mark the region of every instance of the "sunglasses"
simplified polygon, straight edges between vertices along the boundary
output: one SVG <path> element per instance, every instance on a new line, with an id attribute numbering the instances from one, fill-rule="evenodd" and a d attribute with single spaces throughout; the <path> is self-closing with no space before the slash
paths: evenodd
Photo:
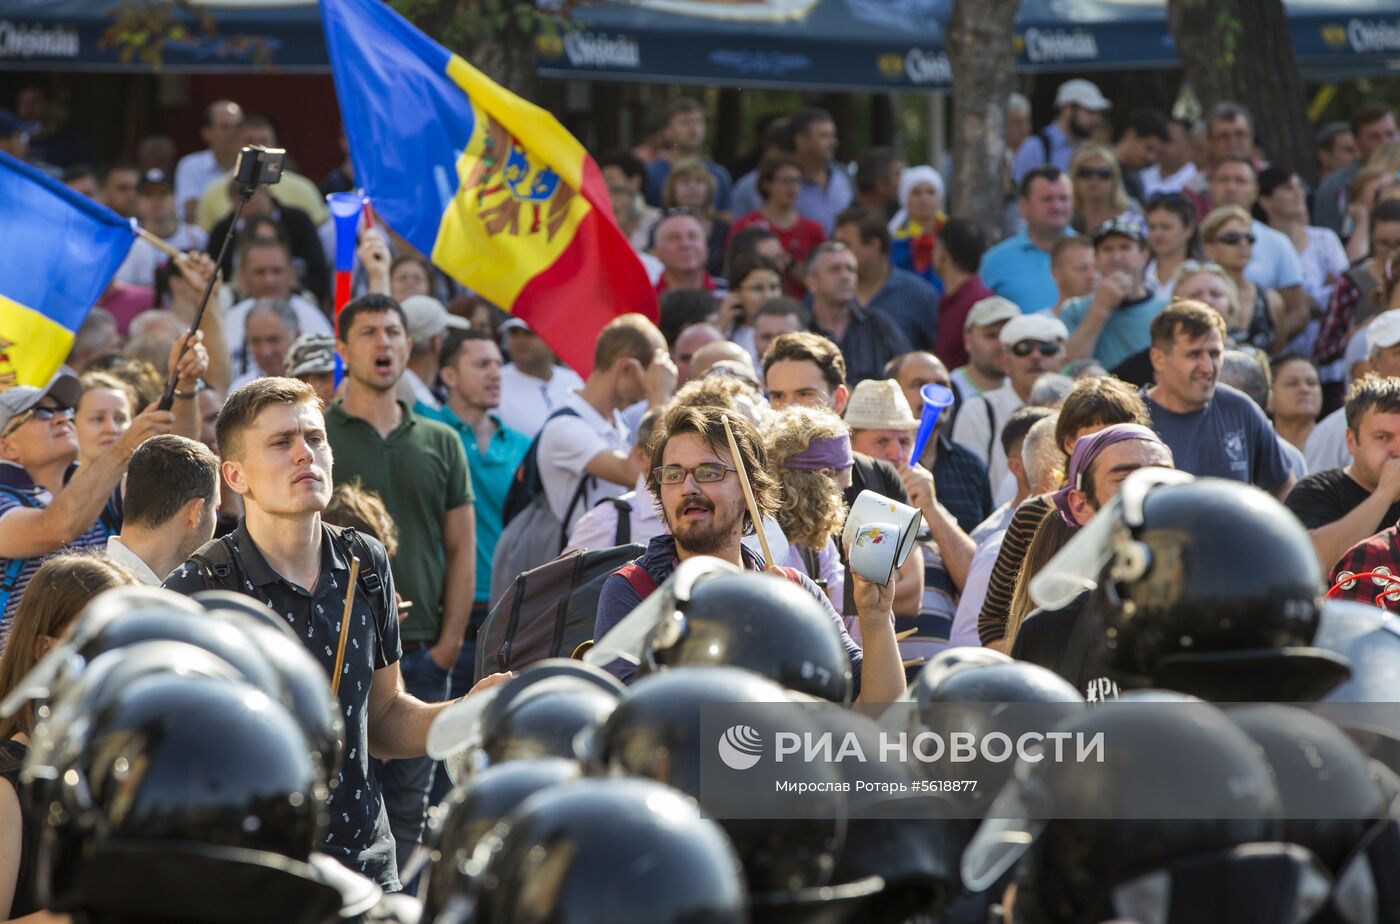
<path id="1" fill-rule="evenodd" d="M 675 465 L 660 466 L 654 469 L 654 474 L 659 484 L 666 485 L 676 485 L 684 482 L 688 474 L 693 474 L 697 483 L 714 483 L 723 481 L 727 474 L 736 470 L 728 466 L 715 463 L 707 463 L 691 468 Z"/>
<path id="2" fill-rule="evenodd" d="M 75 416 L 75 408 L 46 406 L 33 408 L 23 413 L 13 420 L 9 426 L 5 428 L 3 435 L 8 435 L 16 431 L 31 419 L 36 419 L 47 422 L 53 420 L 56 416 L 71 421 Z"/>
<path id="3" fill-rule="evenodd" d="M 1082 167 L 1077 169 L 1075 174 L 1078 179 L 1095 179 L 1107 181 L 1113 179 L 1113 173 L 1110 168 L 1098 168 Z"/>
<path id="4" fill-rule="evenodd" d="M 1013 345 L 1011 349 L 1013 355 L 1023 358 L 1029 356 L 1037 349 L 1043 357 L 1055 356 L 1060 353 L 1063 347 L 1060 343 L 1049 341 L 1023 340 Z"/>
<path id="5" fill-rule="evenodd" d="M 1256 235 L 1251 232 L 1247 233 L 1231 232 L 1219 235 L 1215 240 L 1215 242 L 1233 246 L 1246 242 L 1252 245 L 1256 242 Z"/>

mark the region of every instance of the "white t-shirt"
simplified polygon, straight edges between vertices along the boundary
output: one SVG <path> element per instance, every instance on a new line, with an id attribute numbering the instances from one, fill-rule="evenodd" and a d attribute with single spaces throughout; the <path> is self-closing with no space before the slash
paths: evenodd
<path id="1" fill-rule="evenodd" d="M 537 460 L 541 479 L 550 508 L 567 529 L 602 499 L 622 495 L 628 488 L 586 474 L 585 467 L 599 453 L 611 450 L 626 453 L 630 447 L 630 435 L 620 414 L 616 410 L 606 419 L 577 393 L 572 393 L 560 404 L 577 412 L 577 417 L 565 416 L 550 422 L 540 435 Z M 582 479 L 589 479 L 580 501 L 569 511 L 569 505 Z"/>
<path id="2" fill-rule="evenodd" d="M 992 535 L 977 548 L 970 563 L 968 572 L 952 623 L 949 647 L 967 646 L 978 647 L 982 645 L 978 631 L 978 619 L 987 594 L 990 577 L 1000 552 L 1007 531 L 1003 529 Z"/>
<path id="3" fill-rule="evenodd" d="M 1166 177 L 1162 177 L 1160 165 L 1153 164 L 1139 172 L 1139 177 L 1144 189 L 1145 202 L 1159 194 L 1180 193 L 1197 176 L 1197 169 L 1194 163 L 1189 161 L 1174 173 Z"/>
<path id="4" fill-rule="evenodd" d="M 1305 443 L 1304 456 L 1309 474 L 1346 466 L 1352 462 L 1352 455 L 1347 449 L 1345 436 L 1346 430 L 1345 408 L 1340 408 L 1325 417 L 1316 425 Z"/>
<path id="5" fill-rule="evenodd" d="M 186 216 L 186 203 L 192 201 L 197 203 L 207 187 L 214 181 L 225 178 L 229 172 L 219 166 L 212 150 L 207 149 L 187 155 L 179 160 L 176 168 L 174 191 L 177 211 L 182 221 Z"/>
<path id="6" fill-rule="evenodd" d="M 233 374 L 236 378 L 253 371 L 255 378 L 259 373 L 255 359 L 245 351 L 246 317 L 257 299 L 247 298 L 230 308 L 223 317 L 224 329 L 231 358 Z M 298 319 L 299 329 L 294 336 L 309 334 L 335 335 L 330 321 L 316 305 L 299 295 L 294 295 L 289 299 Z"/>
<path id="7" fill-rule="evenodd" d="M 545 419 L 572 394 L 583 387 L 583 380 L 571 369 L 558 365 L 554 366 L 552 376 L 547 382 L 525 373 L 512 364 L 506 364 L 501 371 L 501 403 L 496 412 L 505 426 L 532 438 L 538 433 Z"/>
<path id="8" fill-rule="evenodd" d="M 1025 404 L 1009 382 L 1003 386 L 967 400 L 963 405 L 954 424 L 952 439 L 966 447 L 988 465 L 989 484 L 1000 488 L 1009 472 L 1005 453 L 1001 445 L 1000 434 L 1011 415 Z M 992 413 L 989 420 L 989 405 Z"/>
<path id="9" fill-rule="evenodd" d="M 607 548 L 614 546 L 619 513 L 614 503 L 599 503 L 580 516 L 571 530 L 564 551 Z M 634 490 L 620 495 L 619 499 L 630 504 L 630 542 L 645 545 L 654 537 L 667 531 L 664 523 L 657 514 L 652 497 L 646 486 L 644 477 L 639 476 Z"/>
<path id="10" fill-rule="evenodd" d="M 170 259 L 166 254 L 142 238 L 137 237 L 115 276 L 116 281 L 130 285 L 153 286 L 158 270 L 166 265 Z M 204 231 L 196 226 L 180 223 L 173 234 L 164 240 L 180 251 L 207 249 L 208 239 Z"/>

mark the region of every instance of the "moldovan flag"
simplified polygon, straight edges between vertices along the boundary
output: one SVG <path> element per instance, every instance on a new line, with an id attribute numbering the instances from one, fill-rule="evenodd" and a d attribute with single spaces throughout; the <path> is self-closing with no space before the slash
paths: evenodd
<path id="1" fill-rule="evenodd" d="M 78 327 L 102 294 L 129 251 L 136 235 L 130 221 L 9 155 L 0 152 L 0 390 L 15 385 L 45 386 L 69 355 Z"/>
<path id="2" fill-rule="evenodd" d="M 447 274 L 495 304 L 526 320 L 563 361 L 585 376 L 591 371 L 596 334 L 613 318 L 632 311 L 656 318 L 656 297 L 642 264 L 615 223 L 602 174 L 582 146 L 546 111 L 510 93 L 415 28 L 381 0 L 321 0 L 324 30 L 356 181 L 368 192 L 378 216 Z"/>

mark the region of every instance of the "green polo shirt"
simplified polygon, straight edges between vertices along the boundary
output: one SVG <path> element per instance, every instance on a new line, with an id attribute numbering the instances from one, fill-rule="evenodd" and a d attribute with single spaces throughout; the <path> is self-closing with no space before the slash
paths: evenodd
<path id="1" fill-rule="evenodd" d="M 472 429 L 447 404 L 435 410 L 420 402 L 414 408 L 416 413 L 447 425 L 459 434 L 469 462 L 472 483 L 477 496 L 475 508 L 477 568 L 475 600 L 478 604 L 490 601 L 490 582 L 494 552 L 503 528 L 503 505 L 515 473 L 531 444 L 531 437 L 506 427 L 495 414 L 489 415 L 497 427 L 483 454 Z"/>
<path id="2" fill-rule="evenodd" d="M 392 565 L 398 593 L 414 604 L 401 628 L 402 641 L 435 642 L 440 630 L 445 571 L 443 521 L 446 512 L 474 501 L 466 457 L 459 436 L 445 425 L 416 415 L 402 401 L 403 422 L 384 439 L 369 422 L 346 413 L 340 400 L 331 404 L 325 415 L 328 436 L 334 455 L 333 481 L 340 484 L 357 480 L 381 497 L 399 532 L 399 548 Z"/>

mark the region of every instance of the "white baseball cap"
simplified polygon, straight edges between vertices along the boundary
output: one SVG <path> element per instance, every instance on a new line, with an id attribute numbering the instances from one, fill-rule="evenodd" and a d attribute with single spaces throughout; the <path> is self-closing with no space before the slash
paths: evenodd
<path id="1" fill-rule="evenodd" d="M 409 339 L 416 344 L 422 344 L 449 329 L 470 329 L 470 322 L 449 313 L 440 301 L 429 296 L 416 295 L 406 298 L 400 303 L 407 320 Z"/>
<path id="2" fill-rule="evenodd" d="M 1038 313 L 1021 315 L 1009 321 L 1001 330 L 999 340 L 1003 346 L 1010 347 L 1023 340 L 1033 340 L 1047 342 L 1068 339 L 1069 333 L 1064 323 L 1051 315 Z"/>
<path id="3" fill-rule="evenodd" d="M 984 327 L 1021 316 L 1022 312 L 1016 304 L 1001 296 L 990 296 L 974 303 L 965 319 L 964 331 L 977 327 Z"/>
<path id="4" fill-rule="evenodd" d="M 1075 105 L 1091 111 L 1103 111 L 1111 108 L 1112 104 L 1100 91 L 1094 83 L 1083 79 L 1072 79 L 1061 84 L 1057 91 L 1055 102 L 1056 109 L 1068 105 Z"/>
<path id="5" fill-rule="evenodd" d="M 1366 342 L 1368 353 L 1373 352 L 1378 349 L 1388 348 L 1400 343 L 1400 309 L 1386 311 L 1376 316 L 1366 328 Z"/>

